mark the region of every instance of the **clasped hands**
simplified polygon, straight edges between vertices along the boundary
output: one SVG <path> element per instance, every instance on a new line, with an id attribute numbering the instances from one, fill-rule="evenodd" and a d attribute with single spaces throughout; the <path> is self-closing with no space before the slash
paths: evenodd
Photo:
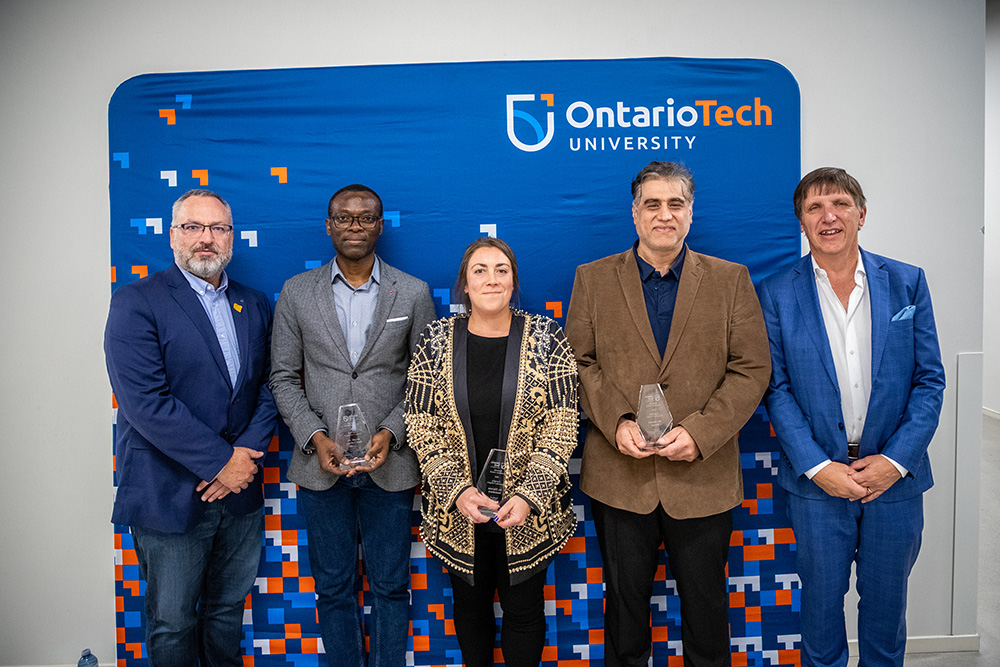
<path id="1" fill-rule="evenodd" d="M 265 453 L 244 447 L 236 446 L 229 460 L 213 481 L 200 481 L 196 488 L 196 492 L 202 493 L 201 500 L 207 502 L 211 502 L 225 497 L 230 493 L 239 493 L 248 487 L 258 470 L 255 460 L 262 458 Z"/>
<path id="2" fill-rule="evenodd" d="M 387 429 L 381 429 L 371 437 L 369 450 L 364 459 L 368 462 L 345 471 L 340 469 L 342 458 L 341 452 L 334 441 L 321 431 L 316 433 L 312 437 L 312 443 L 316 450 L 316 454 L 320 467 L 324 472 L 349 477 L 361 472 L 369 472 L 377 468 L 385 462 L 392 437 L 392 432 Z"/>
<path id="3" fill-rule="evenodd" d="M 647 445 L 636 422 L 623 417 L 618 422 L 616 433 L 616 442 L 618 450 L 623 454 L 639 459 L 655 455 L 663 457 L 673 461 L 682 461 L 691 462 L 698 458 L 700 452 L 695 442 L 683 426 L 676 426 L 665 434 L 656 442 L 657 448 L 644 449 Z"/>
<path id="4" fill-rule="evenodd" d="M 813 481 L 829 495 L 854 501 L 859 499 L 865 504 L 877 498 L 902 477 L 899 471 L 885 456 L 877 454 L 858 459 L 849 465 L 833 461 L 820 470 L 812 477 Z"/>
<path id="5" fill-rule="evenodd" d="M 502 506 L 481 492 L 475 487 L 469 487 L 461 493 L 455 503 L 457 508 L 462 515 L 474 523 L 484 523 L 488 521 L 495 521 L 498 526 L 504 529 L 514 526 L 524 525 L 530 510 L 526 501 L 519 496 L 515 496 L 506 501 Z M 495 516 L 484 515 L 480 510 L 481 506 L 495 511 Z"/>

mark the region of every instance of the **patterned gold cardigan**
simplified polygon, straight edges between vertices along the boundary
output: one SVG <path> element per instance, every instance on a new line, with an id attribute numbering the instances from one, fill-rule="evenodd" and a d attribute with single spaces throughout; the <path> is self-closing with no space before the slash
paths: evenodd
<path id="1" fill-rule="evenodd" d="M 521 582 L 545 566 L 574 532 L 577 519 L 570 505 L 567 462 L 578 440 L 577 369 L 573 354 L 558 323 L 549 318 L 515 311 L 508 340 L 501 403 L 501 444 L 506 443 L 508 470 L 504 483 L 504 498 L 520 495 L 532 507 L 525 524 L 505 531 L 511 585 Z M 458 495 L 471 485 L 475 449 L 472 443 L 468 393 L 466 367 L 468 316 L 458 315 L 432 322 L 423 333 L 409 369 L 405 405 L 408 444 L 417 454 L 423 478 L 421 535 L 427 549 L 456 574 L 472 583 L 475 525 L 460 514 L 455 505 Z"/>

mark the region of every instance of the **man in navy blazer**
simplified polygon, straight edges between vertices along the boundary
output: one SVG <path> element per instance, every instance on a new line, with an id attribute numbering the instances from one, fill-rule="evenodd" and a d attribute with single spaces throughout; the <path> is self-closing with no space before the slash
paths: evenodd
<path id="1" fill-rule="evenodd" d="M 846 666 L 848 653 L 843 599 L 849 587 L 852 562 L 856 565 L 859 597 L 858 634 L 861 667 L 903 664 L 906 638 L 905 613 L 908 577 L 919 551 L 923 521 L 922 494 L 933 484 L 927 449 L 937 426 L 945 380 L 928 287 L 922 269 L 860 250 L 857 237 L 868 213 L 860 184 L 842 169 L 820 168 L 803 177 L 793 196 L 795 210 L 811 252 L 789 269 L 762 281 L 759 293 L 770 342 L 773 375 L 764 401 L 785 458 L 779 469 L 779 482 L 788 493 L 788 512 L 796 537 L 797 567 L 801 584 L 802 666 Z"/>
<path id="2" fill-rule="evenodd" d="M 155 667 L 206 665 L 241 666 L 243 603 L 255 579 L 261 550 L 263 495 L 256 463 L 268 448 L 278 416 L 268 386 L 271 306 L 264 294 L 228 279 L 224 269 L 232 255 L 233 231 L 230 207 L 216 193 L 206 190 L 191 190 L 175 201 L 169 238 L 176 262 L 170 268 L 117 289 L 112 298 L 105 334 L 106 362 L 118 405 L 116 455 L 118 482 L 112 521 L 130 526 L 142 576 L 145 580 L 146 654 Z"/>

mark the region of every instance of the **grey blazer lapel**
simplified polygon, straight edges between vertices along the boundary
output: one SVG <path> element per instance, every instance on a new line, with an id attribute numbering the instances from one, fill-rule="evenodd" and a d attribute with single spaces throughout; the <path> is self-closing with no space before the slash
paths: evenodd
<path id="1" fill-rule="evenodd" d="M 342 329 L 337 313 L 336 305 L 331 282 L 332 270 L 332 261 L 324 266 L 324 270 L 318 272 L 316 282 L 313 288 L 313 295 L 316 302 L 318 311 L 330 334 L 330 339 L 335 347 L 341 354 L 345 363 L 350 367 L 352 366 L 348 352 L 345 335 Z"/>
<path id="2" fill-rule="evenodd" d="M 358 365 L 362 363 L 382 333 L 386 325 L 386 321 L 396 298 L 397 292 L 397 280 L 396 271 L 380 260 L 380 275 L 381 281 L 370 328 L 367 334 L 364 348 L 359 356 Z"/>

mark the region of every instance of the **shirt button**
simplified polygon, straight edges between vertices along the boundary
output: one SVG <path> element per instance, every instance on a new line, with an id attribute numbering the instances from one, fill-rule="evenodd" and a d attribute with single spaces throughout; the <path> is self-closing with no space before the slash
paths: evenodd
<path id="1" fill-rule="evenodd" d="M 856 382 L 854 385 L 855 388 L 858 388 L 859 386 L 858 382 L 857 384 Z"/>
<path id="2" fill-rule="evenodd" d="M 856 353 L 852 350 L 848 352 L 850 353 L 849 354 L 853 356 Z"/>
<path id="3" fill-rule="evenodd" d="M 352 326 L 357 326 L 357 322 L 355 321 L 356 322 L 352 322 Z"/>

